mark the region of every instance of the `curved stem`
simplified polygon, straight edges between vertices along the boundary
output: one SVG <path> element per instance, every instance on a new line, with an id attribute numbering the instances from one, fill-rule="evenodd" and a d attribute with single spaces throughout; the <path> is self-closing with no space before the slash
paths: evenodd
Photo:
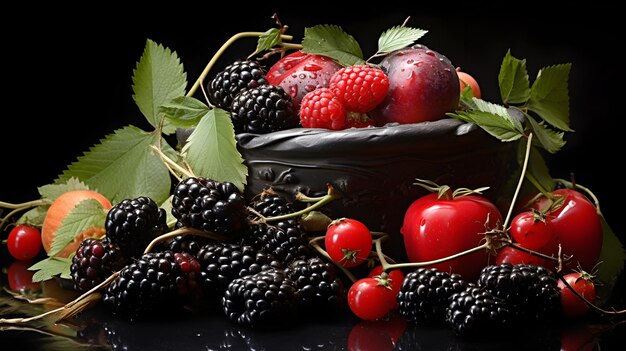
<path id="1" fill-rule="evenodd" d="M 571 182 L 564 180 L 565 179 L 556 178 L 555 180 L 564 184 L 572 187 L 573 188 L 582 190 L 585 194 L 591 198 L 596 208 L 598 213 L 601 214 L 600 204 L 599 200 L 593 192 L 588 188 L 577 183 L 575 184 Z"/>
<path id="2" fill-rule="evenodd" d="M 0 201 L 0 208 L 13 209 L 20 209 L 20 210 L 39 206 L 43 205 L 47 205 L 51 204 L 51 201 L 47 199 L 37 199 L 39 200 L 35 200 L 22 203 L 16 204 Z"/>
<path id="3" fill-rule="evenodd" d="M 267 217 L 261 219 L 265 222 L 279 221 L 297 217 L 317 209 L 331 202 L 336 199 L 341 197 L 335 193 L 333 188 L 329 185 L 327 195 L 323 196 L 317 202 L 310 206 L 298 211 L 284 215 L 272 217 Z"/>
<path id="4" fill-rule="evenodd" d="M 316 202 L 320 201 L 326 197 L 327 195 L 322 196 L 318 197 L 310 197 L 304 194 L 305 193 L 298 192 L 295 197 L 295 201 L 296 200 L 300 202 Z"/>
<path id="5" fill-rule="evenodd" d="M 521 174 L 517 187 L 515 191 L 510 205 L 508 211 L 506 218 L 503 224 L 503 228 L 507 228 L 512 215 L 513 210 L 523 183 L 527 168 L 531 149 L 532 143 L 533 134 L 531 132 L 528 137 L 527 142 L 524 161 L 523 164 Z"/>
<path id="6" fill-rule="evenodd" d="M 153 239 L 144 251 L 144 254 L 150 252 L 154 247 L 158 243 L 168 239 L 173 238 L 180 235 L 191 235 L 203 237 L 211 239 L 222 242 L 227 240 L 228 238 L 222 235 L 213 232 L 209 232 L 189 227 L 182 227 Z"/>
<path id="7" fill-rule="evenodd" d="M 575 290 L 567 281 L 562 274 L 559 274 L 559 279 L 565 286 L 567 288 L 588 307 L 597 313 L 601 315 L 608 315 L 613 316 L 618 315 L 618 316 L 626 314 L 626 310 L 610 311 L 605 310 L 595 305 L 586 299 Z"/>
<path id="8" fill-rule="evenodd" d="M 190 171 L 182 167 L 172 160 L 166 155 L 162 152 L 163 151 L 154 145 L 151 145 L 152 148 L 157 154 L 161 160 L 166 166 L 170 172 L 178 179 L 179 175 L 174 172 L 174 170 L 179 172 L 183 175 L 187 177 L 195 177 L 195 175 Z"/>
<path id="9" fill-rule="evenodd" d="M 239 39 L 247 37 L 259 37 L 265 33 L 261 32 L 240 32 L 242 33 L 235 34 L 222 45 L 211 59 L 199 77 L 186 95 L 187 97 L 193 96 L 206 77 L 209 73 L 215 63 L 229 46 Z M 282 34 L 281 37 L 282 40 L 292 40 L 294 36 Z"/>
<path id="10" fill-rule="evenodd" d="M 316 251 L 329 260 L 343 272 L 353 283 L 357 280 L 355 276 L 346 268 L 336 263 L 329 255 L 318 243 L 318 241 L 322 240 L 326 237 L 322 236 L 321 236 L 313 238 L 309 241 L 309 245 L 313 247 Z"/>
<path id="11" fill-rule="evenodd" d="M 545 259 L 556 262 L 560 261 L 558 259 L 558 258 L 540 253 L 541 252 L 534 251 L 523 247 L 515 243 L 511 242 L 510 242 L 506 245 L 512 247 L 514 247 L 513 248 L 532 255 Z M 565 260 L 569 260 L 569 258 Z"/>

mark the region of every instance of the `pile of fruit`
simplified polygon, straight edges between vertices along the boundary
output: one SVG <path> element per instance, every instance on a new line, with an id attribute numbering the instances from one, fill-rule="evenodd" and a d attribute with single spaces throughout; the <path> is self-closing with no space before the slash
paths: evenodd
<path id="1" fill-rule="evenodd" d="M 75 290 L 85 294 L 57 311 L 67 317 L 86 307 L 78 302 L 91 296 L 117 315 L 135 320 L 178 311 L 185 306 L 202 311 L 220 310 L 234 323 L 248 327 L 270 327 L 287 324 L 303 316 L 332 315 L 347 305 L 361 320 L 383 320 L 395 312 L 420 325 L 447 323 L 460 335 L 478 336 L 484 330 L 504 330 L 512 324 L 547 322 L 563 316 L 581 316 L 592 311 L 609 314 L 595 306 L 596 292 L 593 277 L 596 272 L 607 288 L 604 301 L 625 263 L 622 247 L 604 221 L 593 193 L 580 185 L 550 178 L 538 149 L 555 152 L 564 145 L 563 133 L 569 131 L 567 107 L 553 105 L 553 100 L 568 101 L 566 87 L 569 64 L 546 67 L 530 87 L 525 62 L 506 54 L 499 77 L 504 106 L 480 100 L 480 88 L 470 75 L 456 70 L 447 57 L 414 42 L 427 32 L 401 25 L 382 33 L 378 51 L 366 61 L 356 41 L 336 26 L 309 27 L 299 50 L 281 58 L 266 72 L 261 62 L 296 45 L 283 42 L 291 39 L 280 26 L 259 34 L 259 44 L 252 57 L 264 54 L 261 58 L 235 61 L 204 84 L 214 60 L 189 92 L 177 55 L 150 40 L 133 76 L 136 103 L 159 133 L 145 133 L 131 126 L 119 130 L 86 153 L 52 184 L 38 188 L 42 198 L 26 204 L 1 204 L 14 210 L 3 218 L 2 225 L 22 211 L 6 241 L 10 254 L 20 261 L 36 258 L 42 245 L 48 257 L 34 264 L 32 282 L 55 278 L 70 279 Z M 335 130 L 350 128 L 383 128 L 390 123 L 417 123 L 451 117 L 474 123 L 499 140 L 520 144 L 521 178 L 512 195 L 506 216 L 478 190 L 454 189 L 419 180 L 415 184 L 433 191 L 407 207 L 401 232 L 409 262 L 397 263 L 383 253 L 383 243 L 392 233 L 381 233 L 352 218 L 327 218 L 323 206 L 339 197 L 329 185 L 327 196 L 312 198 L 300 193 L 295 202 L 269 189 L 249 200 L 242 195 L 247 171 L 236 148 L 236 133 L 264 134 L 299 127 Z M 180 128 L 195 128 L 185 145 L 178 152 L 160 138 Z M 160 89 L 149 97 L 143 92 L 148 80 Z M 134 162 L 143 166 L 115 173 L 118 168 Z M 206 102 L 192 98 L 200 86 Z M 178 181 L 170 195 L 170 176 Z M 384 56 L 378 65 L 370 62 Z"/>

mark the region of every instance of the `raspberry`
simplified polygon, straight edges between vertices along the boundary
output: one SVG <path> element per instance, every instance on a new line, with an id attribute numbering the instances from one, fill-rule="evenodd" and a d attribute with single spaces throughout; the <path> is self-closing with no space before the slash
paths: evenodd
<path id="1" fill-rule="evenodd" d="M 301 104 L 300 113 L 300 121 L 302 126 L 306 128 L 324 128 L 334 130 L 340 130 L 345 128 L 346 122 L 346 109 L 339 99 L 334 95 L 332 91 L 327 88 L 321 88 L 308 93 L 304 97 Z"/>
<path id="2" fill-rule="evenodd" d="M 364 65 L 357 65 L 343 68 L 334 74 L 329 84 L 329 88 L 343 103 L 346 109 L 351 112 L 355 112 L 366 113 L 372 110 L 383 101 L 389 88 L 389 80 L 385 73 L 380 69 Z"/>

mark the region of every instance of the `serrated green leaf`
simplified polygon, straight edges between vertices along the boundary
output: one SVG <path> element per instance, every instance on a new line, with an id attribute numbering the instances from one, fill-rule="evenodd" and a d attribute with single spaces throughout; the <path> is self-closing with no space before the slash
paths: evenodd
<path id="1" fill-rule="evenodd" d="M 52 242 L 50 251 L 48 253 L 49 256 L 54 256 L 64 249 L 66 246 L 76 239 L 77 235 L 87 229 L 94 227 L 104 227 L 107 212 L 99 201 L 95 199 L 88 199 L 82 201 L 76 205 L 62 221 L 60 227 L 56 230 L 56 234 Z"/>
<path id="2" fill-rule="evenodd" d="M 460 101 L 460 105 L 468 109 L 477 109 L 477 108 L 473 100 L 474 96 L 470 85 L 466 85 L 462 91 L 461 90 Z"/>
<path id="3" fill-rule="evenodd" d="M 173 215 L 171 212 L 173 207 L 172 205 L 172 201 L 173 195 L 172 195 L 163 203 L 159 206 L 161 208 L 165 210 L 166 214 L 166 222 L 168 226 L 168 227 L 173 228 L 177 220 Z"/>
<path id="4" fill-rule="evenodd" d="M 182 150 L 183 156 L 197 176 L 201 176 L 220 181 L 229 181 L 243 191 L 247 175 L 247 168 L 243 163 L 243 159 L 236 147 L 234 129 L 228 112 L 220 109 L 212 109 L 205 115 L 189 137 L 187 142 Z"/>
<path id="5" fill-rule="evenodd" d="M 610 227 L 603 216 L 601 216 L 602 227 L 603 231 L 603 243 L 599 261 L 600 262 L 596 276 L 602 285 L 598 286 L 598 295 L 599 303 L 602 304 L 610 297 L 614 286 L 623 269 L 626 258 L 626 252 L 622 244 Z"/>
<path id="6" fill-rule="evenodd" d="M 518 132 L 522 134 L 524 130 L 521 122 L 517 119 L 512 117 L 506 108 L 503 106 L 491 103 L 478 98 L 472 98 L 475 108 L 480 111 L 487 112 L 497 115 L 503 118 L 508 123 Z"/>
<path id="7" fill-rule="evenodd" d="M 387 53 L 404 48 L 412 44 L 426 34 L 428 31 L 420 29 L 402 26 L 395 26 L 382 33 L 378 41 L 378 53 Z"/>
<path id="8" fill-rule="evenodd" d="M 555 188 L 556 182 L 550 175 L 549 170 L 545 161 L 541 154 L 540 150 L 536 146 L 532 146 L 531 148 L 527 170 L 527 174 L 534 178 L 544 190 L 551 191 Z M 526 141 L 518 143 L 517 158 L 520 168 L 523 164 L 526 150 Z"/>
<path id="9" fill-rule="evenodd" d="M 547 151 L 551 153 L 555 153 L 561 149 L 566 143 L 563 138 L 565 133 L 555 131 L 547 128 L 544 122 L 539 122 L 535 121 L 532 117 L 527 115 L 526 118 L 530 125 L 537 142 L 542 147 Z"/>
<path id="10" fill-rule="evenodd" d="M 178 128 L 191 128 L 196 126 L 201 118 L 209 111 L 209 108 L 201 101 L 192 97 L 180 96 L 171 100 L 160 106 L 160 110 L 164 115 L 169 124 Z"/>
<path id="11" fill-rule="evenodd" d="M 503 60 L 498 77 L 501 96 L 503 103 L 508 104 L 522 104 L 527 102 L 530 96 L 530 86 L 528 74 L 526 66 L 526 59 L 520 60 L 512 56 L 509 49 Z"/>
<path id="12" fill-rule="evenodd" d="M 540 70 L 535 81 L 532 86 L 528 105 L 528 109 L 538 114 L 546 122 L 556 128 L 563 131 L 573 131 L 569 126 L 569 105 L 568 82 L 571 65 L 570 63 L 546 67 Z"/>
<path id="13" fill-rule="evenodd" d="M 46 199 L 53 201 L 58 197 L 66 192 L 77 190 L 90 190 L 86 184 L 74 177 L 70 177 L 66 182 L 58 184 L 50 184 L 38 187 L 38 191 L 41 196 Z"/>
<path id="14" fill-rule="evenodd" d="M 133 89 L 134 93 L 133 97 L 137 105 L 150 124 L 156 128 L 160 123 L 159 107 L 172 99 L 176 97 L 185 95 L 185 91 L 187 83 L 186 79 L 186 74 L 177 54 L 169 49 L 148 39 L 143 53 L 133 73 Z M 165 125 L 163 129 L 164 133 L 168 134 L 174 132 L 175 128 Z"/>
<path id="15" fill-rule="evenodd" d="M 305 34 L 302 43 L 303 47 L 302 51 L 312 54 L 317 54 L 329 57 L 335 60 L 341 65 L 346 66 L 361 64 L 365 63 L 361 49 L 357 41 L 350 35 L 344 32 L 341 27 L 334 25 L 319 25 L 305 29 Z"/>
<path id="16" fill-rule="evenodd" d="M 510 142 L 519 139 L 522 135 L 511 122 L 496 114 L 488 112 L 476 110 L 470 110 L 466 111 L 459 111 L 447 115 L 457 118 L 464 121 L 474 123 L 493 136 L 504 142 Z"/>
<path id="17" fill-rule="evenodd" d="M 45 206 L 38 206 L 29 210 L 21 215 L 19 219 L 15 222 L 18 224 L 26 224 L 31 226 L 40 227 L 42 226 L 49 207 L 49 205 Z"/>
<path id="18" fill-rule="evenodd" d="M 271 28 L 262 34 L 259 38 L 257 43 L 257 47 L 254 53 L 249 56 L 253 56 L 270 49 L 282 43 L 280 30 L 277 28 Z"/>
<path id="19" fill-rule="evenodd" d="M 71 265 L 71 259 L 68 258 L 50 257 L 49 258 L 42 260 L 27 269 L 32 271 L 36 271 L 32 278 L 32 282 L 39 282 L 51 279 L 55 276 L 61 274 L 68 269 Z"/>
<path id="20" fill-rule="evenodd" d="M 103 139 L 100 144 L 95 145 L 62 173 L 55 182 L 60 183 L 67 181 L 70 177 L 75 177 L 86 183 L 89 187 L 99 192 L 115 203 L 127 198 L 133 198 L 139 196 L 148 196 L 158 203 L 164 201 L 169 195 L 171 183 L 169 172 L 159 157 L 152 149 L 150 145 L 156 145 L 160 137 L 157 133 L 147 133 L 134 126 L 128 126 L 117 130 Z M 162 150 L 175 154 L 164 141 Z"/>

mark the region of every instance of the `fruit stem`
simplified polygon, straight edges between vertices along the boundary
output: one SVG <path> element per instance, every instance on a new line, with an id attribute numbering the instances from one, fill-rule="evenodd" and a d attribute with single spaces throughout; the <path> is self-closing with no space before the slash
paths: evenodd
<path id="1" fill-rule="evenodd" d="M 384 271 L 395 269 L 413 267 L 422 267 L 441 263 L 460 257 L 485 249 L 489 246 L 487 242 L 481 245 L 465 251 L 460 252 L 456 254 L 439 259 L 430 261 L 422 262 L 415 262 L 403 263 L 391 264 L 385 259 L 385 255 L 382 253 L 382 249 L 381 245 L 382 241 L 387 239 L 389 236 L 384 236 L 379 238 L 374 241 L 377 255 Z"/>
<path id="2" fill-rule="evenodd" d="M 605 315 L 614 316 L 626 315 L 626 310 L 615 310 L 611 311 L 605 310 L 595 305 L 589 301 L 581 295 L 571 286 L 559 271 L 559 279 L 565 286 L 567 288 L 579 299 L 588 307 L 594 311 L 602 316 L 607 316 Z"/>
<path id="3" fill-rule="evenodd" d="M 294 199 L 300 202 L 317 202 L 322 200 L 326 195 L 318 197 L 310 197 L 301 192 L 297 192 Z"/>
<path id="4" fill-rule="evenodd" d="M 558 198 L 556 196 L 552 194 L 542 186 L 534 176 L 530 173 L 526 173 L 525 176 L 535 187 L 542 194 L 547 198 L 553 201 L 554 201 Z"/>
<path id="5" fill-rule="evenodd" d="M 333 260 L 332 259 L 328 253 L 323 249 L 321 247 L 318 243 L 318 241 L 322 240 L 326 237 L 322 236 L 318 236 L 318 237 L 313 238 L 309 241 L 309 245 L 313 247 L 316 251 L 329 260 L 343 272 L 353 283 L 357 280 L 355 276 L 346 268 L 342 266 Z"/>
<path id="6" fill-rule="evenodd" d="M 503 224 L 503 228 L 506 229 L 511 219 L 512 213 L 524 180 L 526 173 L 530 154 L 532 143 L 533 134 L 531 132 L 528 137 L 527 142 L 524 160 L 522 167 L 520 179 L 519 180 L 515 191 L 510 205 L 508 211 L 506 218 Z"/>
<path id="7" fill-rule="evenodd" d="M 222 242 L 229 240 L 224 236 L 214 232 L 210 232 L 189 227 L 183 227 L 178 229 L 177 229 L 159 236 L 151 241 L 144 251 L 144 254 L 149 252 L 153 249 L 156 244 L 165 240 L 179 236 L 191 235 L 203 237 L 211 239 Z"/>
<path id="8" fill-rule="evenodd" d="M 280 221 L 298 217 L 302 215 L 317 209 L 341 197 L 340 195 L 336 193 L 331 185 L 328 185 L 328 191 L 326 196 L 320 197 L 318 201 L 311 205 L 299 211 L 283 215 L 272 217 L 261 217 L 261 222 Z"/>
<path id="9" fill-rule="evenodd" d="M 540 253 L 541 252 L 534 251 L 523 247 L 513 242 L 510 242 L 506 245 L 513 248 L 532 255 L 545 259 L 556 262 L 560 261 L 558 259 L 558 258 Z M 564 260 L 567 261 L 571 259 L 571 257 L 568 257 Z"/>
<path id="10" fill-rule="evenodd" d="M 191 171 L 184 168 L 171 159 L 163 153 L 161 149 L 154 145 L 151 145 L 152 149 L 157 153 L 161 160 L 166 166 L 172 175 L 179 179 L 179 175 L 174 171 L 177 171 L 183 175 L 187 177 L 196 177 Z"/>
<path id="11" fill-rule="evenodd" d="M 22 203 L 16 204 L 0 201 L 0 208 L 13 209 L 18 209 L 22 210 L 23 209 L 35 207 L 43 205 L 47 205 L 51 204 L 51 201 L 47 199 L 37 199 L 39 200 L 35 200 Z"/>
<path id="12" fill-rule="evenodd" d="M 249 37 L 259 37 L 265 33 L 261 32 L 242 32 L 234 35 L 224 43 L 211 59 L 199 77 L 186 95 L 189 97 L 193 96 L 204 80 L 209 73 L 215 63 L 228 47 L 238 40 L 242 38 Z M 281 37 L 282 40 L 292 40 L 294 36 L 282 34 Z"/>
<path id="13" fill-rule="evenodd" d="M 574 184 L 574 183 L 567 181 L 563 179 L 558 178 L 554 180 L 562 183 L 567 186 L 571 188 L 578 189 L 582 190 L 587 196 L 591 198 L 596 208 L 599 215 L 602 215 L 601 212 L 599 199 L 596 196 L 590 189 L 577 183 Z"/>

